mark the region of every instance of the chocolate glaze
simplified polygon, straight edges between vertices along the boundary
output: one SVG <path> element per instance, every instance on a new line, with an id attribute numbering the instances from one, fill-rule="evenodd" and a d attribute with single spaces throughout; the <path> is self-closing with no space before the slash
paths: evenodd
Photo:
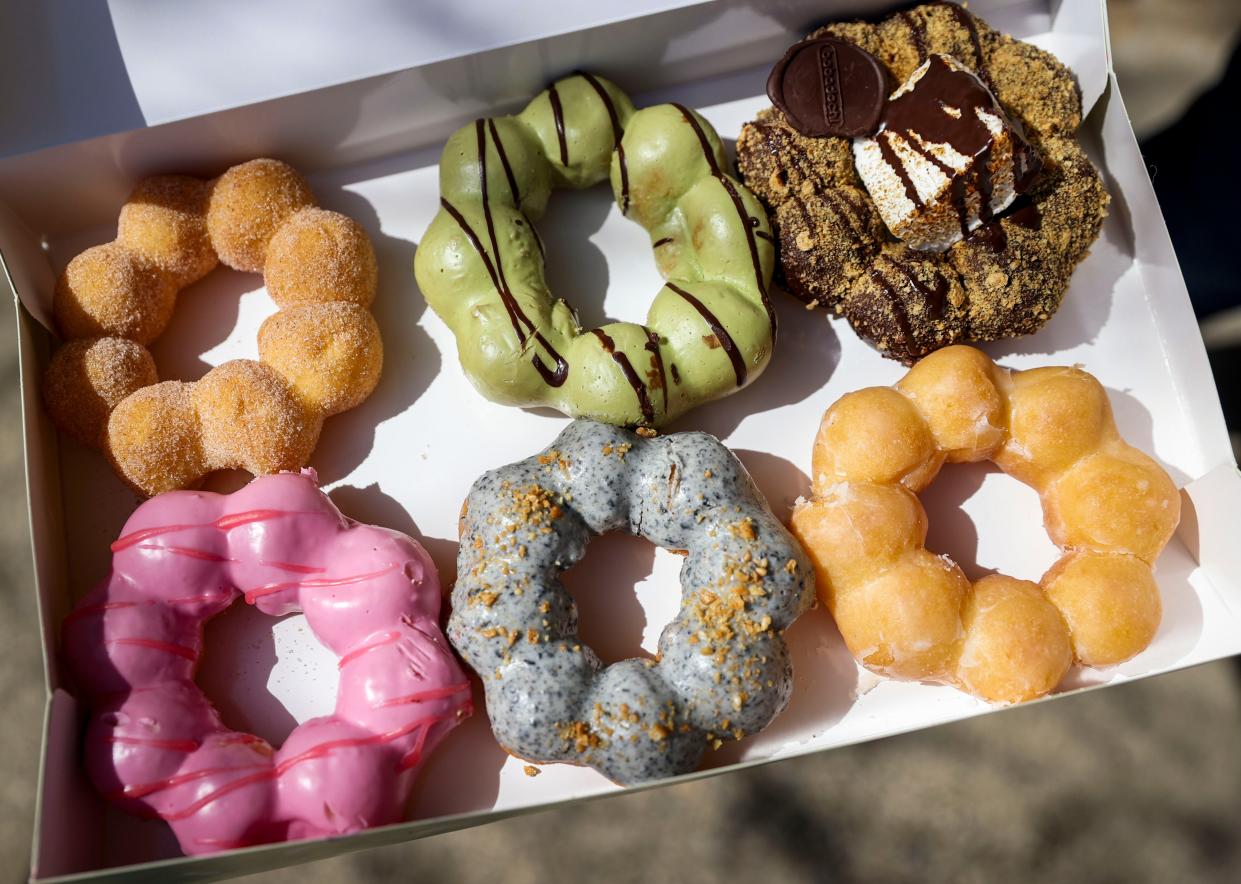
<path id="1" fill-rule="evenodd" d="M 586 72 L 579 72 L 579 75 L 586 79 L 599 96 L 608 113 L 613 133 L 621 181 L 621 207 L 622 215 L 626 215 L 630 204 L 630 198 L 628 172 L 622 140 L 623 133 L 618 114 L 614 103 L 604 88 L 594 76 Z"/>
<path id="2" fill-rule="evenodd" d="M 969 243 L 985 247 L 996 253 L 1001 253 L 1007 248 L 1008 240 L 1007 233 L 1002 223 L 997 220 L 979 227 L 965 238 Z M 1041 230 L 1041 216 L 1036 205 L 1026 197 L 1022 197 L 1012 210 L 1003 218 L 1016 226 L 1035 231 Z"/>
<path id="3" fill-rule="evenodd" d="M 646 387 L 638 375 L 625 352 L 616 350 L 615 341 L 600 328 L 590 330 L 599 340 L 604 351 L 609 354 L 620 368 L 624 376 L 635 392 L 644 421 L 648 424 L 654 421 L 654 409 L 649 397 Z"/>
<path id="4" fill-rule="evenodd" d="M 686 300 L 701 315 L 731 361 L 738 387 L 743 386 L 747 376 L 747 370 L 744 361 L 734 340 L 713 312 L 691 293 L 668 281 L 665 286 Z M 673 379 L 679 383 L 677 371 L 674 363 L 673 368 Z"/>
<path id="5" fill-rule="evenodd" d="M 970 73 L 952 68 L 944 55 L 930 55 L 926 71 L 913 89 L 888 102 L 883 119 L 883 129 L 876 138 L 884 160 L 902 180 L 907 197 L 920 208 L 924 203 L 885 133 L 890 132 L 901 135 L 910 148 L 937 166 L 950 180 L 950 198 L 957 212 L 963 237 L 969 234 L 969 208 L 967 196 L 970 183 L 979 195 L 978 216 L 984 225 L 993 219 L 991 204 L 994 185 L 991 164 L 993 135 L 977 114 L 979 110 L 1005 118 L 1005 113 L 984 83 Z M 1029 189 L 1041 165 L 1041 161 L 1014 125 L 1013 132 L 1014 189 L 1019 193 Z M 958 153 L 974 159 L 967 173 L 959 173 L 922 145 L 927 144 L 947 144 Z M 944 107 L 958 109 L 957 117 L 946 113 Z"/>
<path id="6" fill-rule="evenodd" d="M 719 181 L 729 196 L 737 212 L 746 235 L 758 290 L 774 337 L 778 327 L 778 321 L 765 283 L 755 235 L 756 219 L 749 215 L 732 181 L 720 169 L 706 134 L 692 112 L 681 104 L 673 103 L 690 125 L 695 133 L 714 177 Z"/>
<path id="7" fill-rule="evenodd" d="M 889 89 L 886 70 L 873 55 L 853 43 L 833 37 L 823 37 L 794 44 L 772 69 L 767 82 L 767 92 L 773 103 L 782 111 L 792 127 L 803 134 L 812 137 L 838 136 L 853 137 L 868 135 L 876 130 Z"/>

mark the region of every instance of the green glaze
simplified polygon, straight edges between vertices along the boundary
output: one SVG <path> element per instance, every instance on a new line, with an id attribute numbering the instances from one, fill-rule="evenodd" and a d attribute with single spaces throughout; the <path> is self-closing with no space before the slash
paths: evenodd
<path id="1" fill-rule="evenodd" d="M 519 406 L 551 406 L 569 415 L 621 425 L 659 426 L 703 402 L 729 394 L 757 378 L 770 359 L 776 329 L 767 293 L 775 258 L 767 216 L 754 194 L 725 173 L 725 154 L 715 130 L 695 112 L 670 103 L 635 111 L 631 101 L 608 80 L 579 73 L 556 82 L 515 115 L 470 123 L 449 137 L 440 158 L 441 205 L 415 255 L 415 276 L 429 304 L 454 332 L 462 368 L 479 391 L 492 401 Z M 621 211 L 648 231 L 665 284 L 656 294 L 644 325 L 621 322 L 583 331 L 571 306 L 553 297 L 546 284 L 542 245 L 534 226 L 555 187 L 590 187 L 608 178 Z"/>

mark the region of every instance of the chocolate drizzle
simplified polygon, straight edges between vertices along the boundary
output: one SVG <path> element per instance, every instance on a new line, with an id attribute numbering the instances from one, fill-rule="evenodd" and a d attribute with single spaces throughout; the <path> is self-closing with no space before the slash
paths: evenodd
<path id="1" fill-rule="evenodd" d="M 488 253 L 478 236 L 466 219 L 447 199 L 441 197 L 440 204 L 457 223 L 480 256 L 496 291 L 500 297 L 523 349 L 532 337 L 547 353 L 555 363 L 554 368 L 549 368 L 538 353 L 533 354 L 532 363 L 548 386 L 558 387 L 564 384 L 569 370 L 567 362 L 550 344 L 525 313 L 508 285 L 505 274 L 489 198 L 486 164 L 486 130 L 483 119 L 478 119 L 476 125 L 478 159 L 483 211 L 492 253 Z"/>
<path id="2" fill-rule="evenodd" d="M 928 54 L 928 49 L 923 28 L 910 11 L 902 11 L 899 16 L 909 30 L 911 34 L 920 63 L 925 60 Z"/>
<path id="3" fill-rule="evenodd" d="M 913 335 L 906 309 L 899 295 L 877 267 L 872 267 L 870 274 L 871 278 L 884 293 L 891 308 L 894 317 L 905 341 L 911 345 L 913 341 Z"/>
<path id="4" fill-rule="evenodd" d="M 1008 238 L 1004 225 L 998 219 L 977 228 L 966 237 L 966 242 L 984 247 L 996 253 L 1001 253 L 1007 248 Z M 1032 231 L 1041 230 L 1041 215 L 1036 205 L 1026 197 L 1022 197 L 1019 205 L 1006 215 L 1004 219 L 1014 225 Z"/>
<path id="5" fill-rule="evenodd" d="M 514 206 L 520 208 L 520 196 L 514 173 L 493 119 L 488 119 L 487 123 L 491 137 L 494 143 L 504 171 L 513 200 Z"/>
<path id="6" fill-rule="evenodd" d="M 994 219 L 992 204 L 994 185 L 992 163 L 993 135 L 979 115 L 979 111 L 1004 118 L 1005 114 L 992 93 L 976 76 L 951 66 L 946 55 L 931 55 L 927 62 L 927 69 L 914 88 L 889 101 L 884 116 L 884 129 L 875 137 L 884 161 L 902 181 L 906 195 L 918 208 L 925 205 L 891 142 L 893 137 L 900 136 L 908 148 L 939 168 L 950 181 L 949 197 L 957 212 L 962 238 L 969 235 L 969 185 L 978 193 L 977 216 L 984 225 Z M 1018 194 L 1029 188 L 1042 162 L 1014 127 L 1012 132 L 1014 173 L 1014 189 Z M 970 168 L 960 173 L 928 149 L 931 144 L 947 144 L 957 153 L 972 159 Z"/>
<path id="7" fill-rule="evenodd" d="M 667 412 L 668 398 L 667 380 L 660 345 L 660 338 L 655 332 L 644 326 L 648 341 L 644 344 L 644 348 L 652 354 L 652 363 L 658 378 L 658 386 L 653 381 L 650 385 L 653 390 L 657 386 L 662 392 L 664 399 L 664 411 Z"/>
<path id="8" fill-rule="evenodd" d="M 622 351 L 617 350 L 613 339 L 601 329 L 597 328 L 591 331 L 599 340 L 604 351 L 610 355 L 614 361 L 620 368 L 624 376 L 635 392 L 644 421 L 648 424 L 652 423 L 654 418 L 654 410 L 645 385 L 633 367 L 627 355 Z"/>
<path id="9" fill-rule="evenodd" d="M 744 360 L 735 341 L 713 312 L 691 293 L 670 282 L 665 282 L 666 287 L 686 300 L 701 315 L 731 361 L 738 387 L 743 386 L 747 376 L 747 372 Z M 679 383 L 678 375 L 674 364 L 673 369 L 673 378 Z"/>
<path id="10" fill-rule="evenodd" d="M 614 138 L 614 148 L 617 154 L 621 183 L 621 214 L 626 216 L 630 202 L 629 183 L 627 165 L 622 140 L 623 132 L 615 105 L 611 98 L 602 85 L 594 76 L 586 72 L 578 72 L 590 84 L 599 96 L 605 107 L 609 116 Z"/>
<path id="11" fill-rule="evenodd" d="M 565 127 L 564 113 L 558 92 L 554 84 L 548 87 L 549 101 L 552 109 L 559 143 L 560 163 L 567 167 L 569 163 L 569 158 Z"/>
<path id="12" fill-rule="evenodd" d="M 974 17 L 961 6 L 948 0 L 935 0 L 934 5 L 948 8 L 960 26 L 968 32 L 975 56 L 977 75 L 992 92 L 996 92 L 995 86 L 989 75 L 981 42 L 980 34 Z"/>
<path id="13" fill-rule="evenodd" d="M 682 105 L 673 102 L 673 107 L 677 108 L 695 132 L 713 176 L 723 187 L 732 201 L 745 232 L 761 302 L 767 314 L 773 337 L 777 330 L 778 323 L 772 302 L 763 279 L 763 272 L 756 239 L 754 221 L 746 209 L 736 188 L 730 178 L 721 171 L 707 135 L 692 112 Z"/>

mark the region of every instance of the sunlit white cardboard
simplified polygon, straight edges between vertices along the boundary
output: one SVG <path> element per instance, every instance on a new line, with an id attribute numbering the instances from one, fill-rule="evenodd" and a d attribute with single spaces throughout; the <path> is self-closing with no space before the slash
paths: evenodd
<path id="1" fill-rule="evenodd" d="M 476 114 L 516 108 L 553 76 L 581 67 L 601 72 L 636 94 L 641 105 L 670 98 L 699 107 L 727 140 L 765 103 L 765 70 L 795 35 L 826 15 L 826 3 L 786 0 L 771 9 L 725 0 L 625 20 L 172 123 L 0 160 L 0 280 L 16 293 L 30 518 L 49 698 L 33 864 L 34 876 L 173 880 L 243 874 L 483 823 L 512 813 L 616 791 L 589 769 L 554 764 L 532 779 L 494 743 L 481 712 L 447 738 L 419 780 L 408 822 L 340 839 L 256 847 L 205 858 L 181 859 L 164 825 L 117 814 L 92 791 L 79 769 L 81 715 L 57 663 L 59 622 L 75 600 L 108 570 L 108 545 L 137 503 L 96 453 L 57 436 L 39 403 L 39 380 L 54 342 L 47 327 L 54 272 L 82 247 L 111 238 L 117 208 L 136 177 L 183 170 L 212 176 L 234 161 L 262 154 L 281 156 L 305 167 L 322 204 L 355 217 L 375 240 L 382 281 L 375 309 L 385 340 L 385 377 L 366 404 L 328 421 L 312 463 L 334 501 L 351 517 L 409 532 L 427 545 L 448 584 L 454 573 L 457 509 L 476 475 L 545 447 L 566 422 L 559 416 L 498 406 L 479 397 L 459 370 L 452 334 L 427 308 L 412 278 L 412 254 L 438 203 L 436 156 L 447 133 Z M 1101 4 L 977 1 L 972 7 L 996 25 L 1056 52 L 1078 75 L 1088 113 L 1080 137 L 1105 176 L 1114 203 L 1102 236 L 1077 272 L 1063 308 L 1038 335 L 985 348 L 1007 366 L 1081 363 L 1106 385 L 1122 434 L 1162 462 L 1185 491 L 1185 523 L 1157 564 L 1166 617 L 1151 648 L 1119 668 L 1074 672 L 1065 690 L 1119 683 L 1241 652 L 1241 559 L 1232 528 L 1241 512 L 1241 488 L 1212 379 L 1179 269 L 1109 66 Z M 780 515 L 806 490 L 810 443 L 824 408 L 848 390 L 895 381 L 904 370 L 857 339 L 850 329 L 777 293 L 781 330 L 773 362 L 761 379 L 737 395 L 694 411 L 671 428 L 713 431 L 737 452 Z M 790 629 L 796 686 L 790 707 L 767 731 L 709 757 L 703 776 L 994 711 L 951 688 L 882 681 L 858 670 L 821 607 Z M 274 624 L 242 605 L 210 625 L 201 681 L 232 724 L 278 738 L 297 722 L 331 708 L 336 667 L 296 615 Z M 642 315 L 660 284 L 644 233 L 616 213 L 606 191 L 557 195 L 540 229 L 548 245 L 551 287 L 578 307 L 585 324 Z M 1035 580 L 1054 559 L 1034 492 L 983 464 L 948 468 L 923 497 L 932 520 L 930 547 L 954 556 L 973 578 L 991 569 Z M 582 609 L 583 635 L 609 660 L 651 647 L 675 608 L 678 558 L 632 538 L 605 536 L 566 578 Z M 192 379 L 225 359 L 255 355 L 255 329 L 274 309 L 258 278 L 222 270 L 183 293 L 171 327 L 153 348 L 162 377 Z M 838 15 L 877 9 L 877 5 L 832 5 Z M 239 477 L 221 477 L 210 486 L 231 491 Z"/>

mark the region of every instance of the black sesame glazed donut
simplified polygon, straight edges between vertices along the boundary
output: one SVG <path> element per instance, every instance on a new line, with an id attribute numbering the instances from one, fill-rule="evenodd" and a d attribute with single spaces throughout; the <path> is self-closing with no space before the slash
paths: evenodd
<path id="1" fill-rule="evenodd" d="M 493 732 L 506 751 L 532 761 L 587 764 L 621 785 L 649 781 L 695 770 L 706 747 L 761 731 L 787 704 L 793 683 L 783 632 L 813 602 L 813 577 L 803 550 L 774 515 L 739 460 L 712 435 L 685 432 L 651 439 L 599 422 L 575 421 L 541 454 L 485 474 L 474 484 L 463 509 L 457 580 L 448 632 L 452 643 L 482 678 Z M 656 659 L 629 659 L 604 667 L 594 652 L 579 640 L 577 608 L 557 575 L 583 558 L 590 535 L 617 530 L 639 535 L 664 548 L 685 551 L 680 611 L 660 636 Z"/>

